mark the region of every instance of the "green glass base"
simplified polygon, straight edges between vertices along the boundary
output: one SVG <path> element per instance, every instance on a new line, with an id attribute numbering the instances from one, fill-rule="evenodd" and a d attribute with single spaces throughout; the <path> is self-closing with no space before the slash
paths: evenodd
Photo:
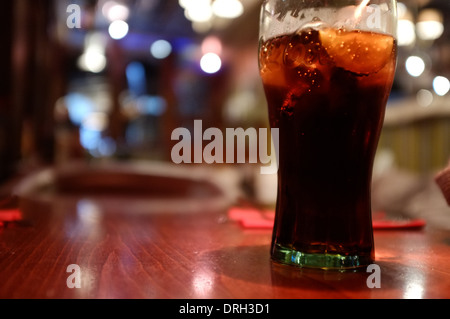
<path id="1" fill-rule="evenodd" d="M 278 262 L 303 268 L 314 268 L 328 270 L 353 270 L 368 266 L 373 263 L 373 258 L 369 255 L 351 255 L 351 256 L 336 254 L 326 254 L 306 253 L 276 245 L 272 248 L 272 259 Z"/>

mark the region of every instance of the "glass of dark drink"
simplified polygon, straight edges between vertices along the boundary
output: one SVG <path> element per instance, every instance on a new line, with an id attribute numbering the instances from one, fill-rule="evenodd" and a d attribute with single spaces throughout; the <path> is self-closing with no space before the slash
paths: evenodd
<path id="1" fill-rule="evenodd" d="M 367 266 L 374 262 L 374 246 L 371 211 L 371 184 L 373 163 L 384 117 L 386 104 L 393 82 L 396 65 L 396 0 L 265 0 L 262 5 L 260 31 L 259 65 L 269 110 L 270 127 L 279 129 L 278 166 L 278 192 L 271 250 L 272 259 L 277 262 L 304 267 L 345 270 Z"/>

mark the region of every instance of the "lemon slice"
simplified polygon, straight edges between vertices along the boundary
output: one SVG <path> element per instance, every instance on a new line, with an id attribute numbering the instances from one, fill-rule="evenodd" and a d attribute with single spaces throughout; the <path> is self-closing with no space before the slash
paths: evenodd
<path id="1" fill-rule="evenodd" d="M 347 31 L 327 28 L 319 31 L 321 43 L 329 55 L 334 61 L 337 66 L 357 74 L 366 75 L 375 73 L 381 70 L 389 61 L 392 58 L 394 46 L 394 38 L 388 35 L 363 31 Z"/>

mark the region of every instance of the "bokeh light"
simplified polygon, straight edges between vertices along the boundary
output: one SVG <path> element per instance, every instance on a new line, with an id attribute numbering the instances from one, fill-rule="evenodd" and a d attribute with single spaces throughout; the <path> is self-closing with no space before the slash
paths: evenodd
<path id="1" fill-rule="evenodd" d="M 164 59 L 168 57 L 172 52 L 172 45 L 167 41 L 162 39 L 156 41 L 151 45 L 150 50 L 151 53 L 154 58 L 159 59 Z"/>
<path id="2" fill-rule="evenodd" d="M 423 107 L 427 107 L 431 105 L 434 99 L 433 94 L 431 91 L 424 89 L 422 89 L 418 91 L 416 95 L 416 99 L 418 104 Z"/>
<path id="3" fill-rule="evenodd" d="M 433 88 L 437 95 L 442 96 L 446 95 L 450 90 L 450 82 L 446 77 L 440 76 L 438 76 L 434 78 L 433 83 Z"/>
<path id="4" fill-rule="evenodd" d="M 103 4 L 102 8 L 102 12 L 105 17 L 111 22 L 118 20 L 122 20 L 124 21 L 128 19 L 130 12 L 129 8 L 123 4 L 118 3 L 114 1 L 108 1 Z"/>
<path id="5" fill-rule="evenodd" d="M 405 66 L 407 71 L 410 75 L 414 77 L 418 77 L 423 74 L 423 73 L 425 69 L 425 63 L 423 59 L 417 56 L 410 56 L 406 61 Z"/>
<path id="6" fill-rule="evenodd" d="M 201 68 L 205 73 L 212 74 L 216 73 L 220 70 L 222 66 L 222 62 L 220 57 L 217 54 L 213 53 L 206 53 L 202 58 L 200 64 Z"/>
<path id="7" fill-rule="evenodd" d="M 119 40 L 123 38 L 128 34 L 129 30 L 129 26 L 125 21 L 121 20 L 116 20 L 111 23 L 108 30 L 109 34 L 110 35 L 112 39 Z"/>
<path id="8" fill-rule="evenodd" d="M 214 14 L 219 17 L 232 19 L 238 17 L 242 15 L 244 11 L 244 8 L 242 4 L 239 0 L 215 0 L 212 5 L 212 9 Z"/>

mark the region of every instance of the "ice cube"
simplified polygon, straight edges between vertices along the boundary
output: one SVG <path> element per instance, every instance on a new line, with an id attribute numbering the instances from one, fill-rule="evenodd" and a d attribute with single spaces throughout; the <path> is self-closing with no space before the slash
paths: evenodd
<path id="1" fill-rule="evenodd" d="M 285 65 L 291 68 L 295 68 L 301 66 L 315 67 L 319 61 L 320 49 L 321 49 L 319 40 L 319 36 L 318 31 L 311 29 L 302 29 L 301 31 L 297 31 L 291 38 L 285 49 L 284 56 L 284 61 Z"/>
<path id="2" fill-rule="evenodd" d="M 284 63 L 287 67 L 291 68 L 295 68 L 303 64 L 304 64 L 306 47 L 300 42 L 300 35 L 295 34 L 291 38 L 291 40 L 287 45 L 284 52 Z"/>
<path id="3" fill-rule="evenodd" d="M 332 29 L 320 30 L 320 38 L 323 46 L 331 58 L 337 66 L 345 69 L 351 72 L 362 75 L 374 74 L 381 70 L 390 60 L 394 55 L 394 38 L 388 35 L 370 32 L 358 31 L 349 31 Z"/>

